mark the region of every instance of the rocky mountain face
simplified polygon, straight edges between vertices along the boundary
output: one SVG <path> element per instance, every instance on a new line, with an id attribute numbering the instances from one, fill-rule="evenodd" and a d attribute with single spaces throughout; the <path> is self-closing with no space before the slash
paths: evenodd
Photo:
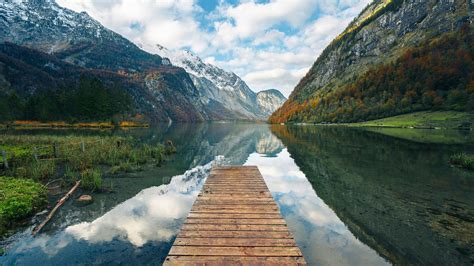
<path id="1" fill-rule="evenodd" d="M 88 75 L 97 76 L 107 83 L 112 83 L 125 89 L 132 95 L 136 112 L 144 115 L 152 121 L 198 121 L 209 119 L 204 107 L 193 98 L 197 91 L 186 72 L 180 68 L 163 65 L 161 57 L 147 53 L 120 35 L 104 27 L 85 13 L 77 13 L 59 6 L 52 0 L 8 0 L 0 2 L 0 41 L 3 47 L 0 75 L 10 86 L 3 91 L 15 91 L 25 98 L 41 89 L 58 89 L 75 80 L 79 75 Z M 24 50 L 27 49 L 29 56 L 25 56 Z M 41 77 L 42 83 L 35 82 Z M 19 75 L 22 79 L 14 79 Z"/>
<path id="2" fill-rule="evenodd" d="M 263 119 L 267 117 L 259 110 L 255 93 L 236 75 L 203 63 L 198 57 L 190 55 L 185 63 L 173 65 L 158 55 L 147 53 L 120 35 L 104 27 L 85 12 L 79 13 L 61 7 L 53 0 L 6 0 L 0 2 L 0 76 L 0 93 L 16 92 L 23 97 L 27 97 L 41 90 L 58 89 L 76 81 L 82 75 L 94 75 L 108 83 L 122 87 L 132 95 L 136 113 L 144 115 L 153 121 L 194 121 L 232 119 Z M 184 66 L 186 70 L 178 66 Z"/>
<path id="3" fill-rule="evenodd" d="M 269 89 L 271 90 L 266 90 L 258 92 L 257 95 L 257 101 L 259 108 L 267 117 L 271 115 L 274 111 L 281 107 L 286 100 L 286 98 L 280 91 L 273 89 Z"/>
<path id="4" fill-rule="evenodd" d="M 428 40 L 433 39 L 443 34 L 458 30 L 471 21 L 471 30 L 472 32 L 473 5 L 472 1 L 462 0 L 428 0 L 424 1 L 404 0 L 376 0 L 366 8 L 360 14 L 323 52 L 306 75 L 297 85 L 286 103 L 269 119 L 275 122 L 282 122 L 294 120 L 301 121 L 306 119 L 298 116 L 306 108 L 305 114 L 311 113 L 310 108 L 317 109 L 320 102 L 324 97 L 346 87 L 375 66 L 391 63 L 398 59 L 407 49 L 415 47 Z"/>
<path id="5" fill-rule="evenodd" d="M 164 58 L 169 59 L 171 64 L 184 68 L 189 74 L 195 86 L 199 90 L 201 103 L 211 109 L 219 108 L 228 112 L 231 116 L 227 119 L 239 119 L 262 120 L 267 119 L 272 112 L 282 105 L 286 98 L 277 90 L 273 90 L 260 94 L 253 92 L 243 80 L 234 73 L 226 71 L 211 64 L 203 62 L 202 59 L 188 51 L 172 51 L 158 44 L 155 52 Z"/>

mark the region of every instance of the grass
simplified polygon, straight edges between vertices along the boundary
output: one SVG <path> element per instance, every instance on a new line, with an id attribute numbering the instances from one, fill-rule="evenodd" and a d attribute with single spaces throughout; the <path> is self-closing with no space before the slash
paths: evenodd
<path id="1" fill-rule="evenodd" d="M 435 111 L 433 112 L 427 111 L 418 112 L 390 117 L 382 119 L 364 122 L 348 124 L 352 126 L 373 127 L 389 127 L 412 128 L 432 128 L 455 129 L 469 129 L 473 127 L 474 121 L 474 114 L 465 112 L 447 111 Z"/>
<path id="2" fill-rule="evenodd" d="M 420 129 L 412 129 L 389 127 L 367 127 L 363 129 L 365 130 L 393 137 L 398 138 L 404 139 L 416 142 L 425 143 L 453 144 L 474 143 L 474 134 L 471 133 L 471 131 L 463 130 L 442 130 Z"/>
<path id="3" fill-rule="evenodd" d="M 93 136 L 60 136 L 62 137 L 45 135 L 33 136 L 22 136 L 5 134 L 0 136 L 0 150 L 6 150 L 10 168 L 5 173 L 17 177 L 30 178 L 36 180 L 46 180 L 56 176 L 59 170 L 66 168 L 69 173 L 78 173 L 91 169 L 100 165 L 111 167 L 115 167 L 113 172 L 127 171 L 130 167 L 125 164 L 136 165 L 140 165 L 148 163 L 153 163 L 160 166 L 166 156 L 176 152 L 174 145 L 170 141 L 164 145 L 160 144 L 154 145 L 141 145 L 131 138 L 118 137 L 112 136 L 103 137 Z M 56 142 L 56 155 L 53 146 Z M 34 154 L 37 154 L 36 159 Z"/>
<path id="4" fill-rule="evenodd" d="M 4 234 L 7 227 L 22 219 L 23 219 L 31 215 L 36 211 L 45 206 L 47 202 L 46 192 L 46 188 L 42 185 L 32 180 L 27 179 L 23 179 L 1 176 L 0 179 L 0 235 Z"/>
<path id="5" fill-rule="evenodd" d="M 461 154 L 456 154 L 451 156 L 449 162 L 453 165 L 457 166 L 461 168 L 472 170 L 474 170 L 474 155 L 470 154 L 460 153 Z"/>
<path id="6" fill-rule="evenodd" d="M 88 169 L 82 172 L 81 173 L 81 187 L 84 189 L 94 191 L 100 190 L 102 187 L 102 175 L 99 169 Z"/>

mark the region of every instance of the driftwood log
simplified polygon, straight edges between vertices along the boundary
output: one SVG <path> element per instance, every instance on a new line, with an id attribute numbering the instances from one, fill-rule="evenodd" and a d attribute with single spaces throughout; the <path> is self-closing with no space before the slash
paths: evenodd
<path id="1" fill-rule="evenodd" d="M 75 185 L 70 189 L 68 193 L 59 200 L 54 208 L 53 208 L 44 221 L 40 224 L 32 231 L 32 235 L 34 236 L 49 222 L 56 212 L 68 199 L 75 191 L 79 186 L 81 182 L 80 180 L 78 181 L 76 181 Z"/>

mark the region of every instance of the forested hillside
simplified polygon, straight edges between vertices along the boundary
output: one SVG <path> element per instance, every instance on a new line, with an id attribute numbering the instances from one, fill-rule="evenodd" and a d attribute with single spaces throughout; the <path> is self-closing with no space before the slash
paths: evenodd
<path id="1" fill-rule="evenodd" d="M 285 109 L 277 111 L 271 118 L 271 122 L 298 121 L 325 122 L 353 122 L 369 120 L 422 110 L 441 110 L 474 111 L 474 38 L 469 31 L 469 27 L 465 26 L 459 31 L 452 33 L 447 33 L 437 38 L 426 41 L 418 47 L 409 48 L 395 62 L 376 66 L 341 89 L 327 94 L 321 97 L 310 98 L 302 103 L 294 102 Z"/>
<path id="2" fill-rule="evenodd" d="M 271 115 L 269 121 L 273 123 L 292 122 L 351 122 L 364 121 L 423 110 L 441 110 L 472 111 L 474 102 L 473 95 L 473 31 L 472 27 L 474 4 L 469 1 L 441 1 L 435 0 L 419 1 L 397 0 L 375 0 L 336 38 L 328 45 L 305 76 L 300 81 L 284 105 Z"/>

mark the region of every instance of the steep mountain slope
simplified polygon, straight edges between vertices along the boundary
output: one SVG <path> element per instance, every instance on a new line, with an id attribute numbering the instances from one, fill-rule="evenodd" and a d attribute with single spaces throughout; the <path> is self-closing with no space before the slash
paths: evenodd
<path id="1" fill-rule="evenodd" d="M 258 92 L 257 95 L 257 100 L 259 108 L 267 117 L 271 115 L 274 111 L 281 107 L 286 100 L 286 98 L 280 91 L 273 89 L 269 89 L 271 90 L 266 90 Z"/>
<path id="2" fill-rule="evenodd" d="M 439 97 L 445 100 L 449 97 L 450 90 L 459 89 L 461 93 L 470 93 L 468 88 L 473 76 L 465 75 L 463 81 L 453 84 L 458 87 L 443 87 L 431 79 L 439 78 L 440 83 L 455 79 L 459 73 L 450 73 L 441 69 L 436 63 L 437 59 L 454 65 L 467 64 L 468 68 L 472 66 L 473 53 L 468 48 L 473 45 L 468 33 L 472 30 L 472 1 L 445 1 L 433 0 L 421 1 L 399 0 L 376 0 L 371 4 L 324 50 L 305 77 L 300 81 L 285 104 L 270 117 L 271 122 L 301 121 L 320 122 L 348 122 L 378 118 L 399 113 L 430 109 L 437 106 L 422 103 L 422 97 L 434 98 Z M 407 73 L 397 66 L 403 65 L 410 66 L 417 65 L 422 66 L 419 61 L 427 60 L 427 68 L 421 68 L 419 73 Z M 447 76 L 425 75 L 420 80 L 417 74 L 428 73 L 434 69 L 439 73 L 443 72 Z M 394 84 L 400 77 L 407 83 L 401 87 Z M 454 42 L 457 47 L 450 47 L 449 42 Z M 452 107 L 443 105 L 439 107 L 449 109 Z M 379 69 L 384 69 L 385 73 L 378 73 Z M 423 53 L 424 58 L 420 58 L 419 53 Z M 358 110 L 362 113 L 353 116 Z M 448 69 L 452 65 L 444 65 Z M 368 84 L 369 79 L 374 82 Z"/>
<path id="3" fill-rule="evenodd" d="M 8 0 L 0 2 L 0 43 L 4 43 L 3 58 L 0 79 L 6 84 L 10 84 L 9 88 L 1 88 L 5 91 L 16 91 L 25 97 L 45 88 L 54 89 L 65 82 L 74 82 L 81 73 L 96 76 L 115 83 L 124 88 L 133 96 L 134 104 L 137 113 L 144 114 L 151 120 L 160 121 L 200 121 L 220 118 L 199 102 L 199 93 L 186 72 L 181 68 L 164 65 L 160 56 L 147 53 L 118 34 L 107 29 L 85 13 L 77 13 L 59 6 L 52 0 Z M 20 46 L 28 47 L 30 56 L 24 57 Z M 39 78 L 38 73 L 45 83 L 38 84 L 34 81 Z M 23 75 L 21 80 L 15 80 L 13 73 L 17 76 Z M 24 64 L 28 67 L 17 67 Z"/>
<path id="4" fill-rule="evenodd" d="M 189 73 L 194 84 L 200 93 L 201 102 L 212 109 L 217 106 L 229 110 L 230 113 L 234 114 L 234 118 L 239 119 L 267 119 L 270 114 L 284 102 L 279 99 L 284 98 L 277 90 L 272 91 L 277 96 L 273 98 L 269 97 L 263 97 L 257 98 L 257 94 L 251 90 L 245 82 L 238 76 L 234 73 L 228 72 L 213 65 L 203 62 L 202 59 L 188 51 L 172 51 L 158 44 L 155 52 L 161 56 L 170 60 L 172 64 L 183 68 Z"/>

